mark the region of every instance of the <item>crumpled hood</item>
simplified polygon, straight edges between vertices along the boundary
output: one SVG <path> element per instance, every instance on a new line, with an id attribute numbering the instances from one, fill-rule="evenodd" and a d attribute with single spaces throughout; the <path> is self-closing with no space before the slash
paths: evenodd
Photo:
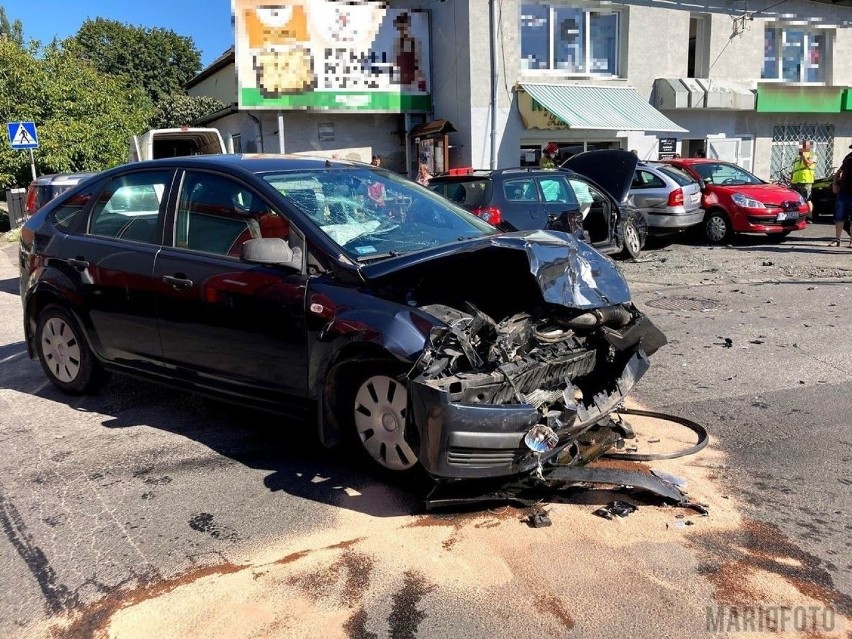
<path id="1" fill-rule="evenodd" d="M 365 281 L 378 284 L 383 280 L 411 275 L 412 281 L 439 262 L 455 260 L 462 256 L 488 251 L 523 251 L 526 255 L 530 271 L 540 290 L 545 302 L 578 309 L 590 309 L 630 302 L 629 288 L 612 260 L 602 255 L 586 244 L 570 235 L 558 231 L 536 230 L 499 234 L 466 240 L 361 266 L 360 271 Z"/>

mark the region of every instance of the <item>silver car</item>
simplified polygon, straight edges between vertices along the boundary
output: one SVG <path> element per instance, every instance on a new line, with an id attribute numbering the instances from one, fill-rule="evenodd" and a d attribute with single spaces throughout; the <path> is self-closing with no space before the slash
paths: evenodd
<path id="1" fill-rule="evenodd" d="M 700 223 L 703 219 L 705 213 L 701 207 L 701 186 L 688 174 L 671 166 L 649 162 L 637 164 L 629 193 L 629 197 L 633 205 L 644 213 L 650 232 L 671 231 L 681 230 Z"/>

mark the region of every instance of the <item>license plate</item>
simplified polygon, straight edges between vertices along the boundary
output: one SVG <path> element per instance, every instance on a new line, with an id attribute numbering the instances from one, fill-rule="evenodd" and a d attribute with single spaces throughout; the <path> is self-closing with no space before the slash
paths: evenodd
<path id="1" fill-rule="evenodd" d="M 699 202 L 700 197 L 700 193 L 695 193 L 690 196 L 690 199 L 691 203 L 695 203 Z"/>
<path id="2" fill-rule="evenodd" d="M 786 212 L 782 212 L 777 214 L 777 215 L 776 221 L 783 221 L 787 220 L 787 218 L 788 214 Z"/>

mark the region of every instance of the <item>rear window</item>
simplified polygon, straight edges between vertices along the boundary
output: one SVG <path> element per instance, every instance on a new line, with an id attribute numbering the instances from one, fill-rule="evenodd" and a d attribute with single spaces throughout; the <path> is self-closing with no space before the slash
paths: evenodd
<path id="1" fill-rule="evenodd" d="M 657 166 L 656 169 L 660 172 L 674 180 L 679 186 L 687 186 L 696 182 L 692 177 L 683 171 L 677 168 L 669 166 Z"/>
<path id="2" fill-rule="evenodd" d="M 474 179 L 461 182 L 456 181 L 450 182 L 430 184 L 429 188 L 455 203 L 465 208 L 470 209 L 477 208 L 486 205 L 491 195 L 491 181 L 488 179 Z"/>

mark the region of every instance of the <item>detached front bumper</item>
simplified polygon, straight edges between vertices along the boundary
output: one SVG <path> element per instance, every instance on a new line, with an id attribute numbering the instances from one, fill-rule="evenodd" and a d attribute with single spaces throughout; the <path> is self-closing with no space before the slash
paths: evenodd
<path id="1" fill-rule="evenodd" d="M 422 381 L 413 381 L 409 387 L 412 415 L 420 433 L 420 463 L 435 478 L 482 478 L 506 476 L 528 472 L 535 468 L 539 460 L 538 456 L 527 448 L 523 441 L 526 434 L 531 428 L 542 421 L 542 414 L 531 404 L 471 404 L 451 401 L 449 392 Z M 556 434 L 560 437 L 559 445 L 542 457 L 542 461 L 554 456 L 573 442 L 576 435 L 604 418 L 614 410 L 647 370 L 649 363 L 644 351 L 637 347 L 635 354 L 630 358 L 610 392 L 602 392 L 584 403 L 572 407 L 566 406 L 566 413 L 575 413 Z"/>

